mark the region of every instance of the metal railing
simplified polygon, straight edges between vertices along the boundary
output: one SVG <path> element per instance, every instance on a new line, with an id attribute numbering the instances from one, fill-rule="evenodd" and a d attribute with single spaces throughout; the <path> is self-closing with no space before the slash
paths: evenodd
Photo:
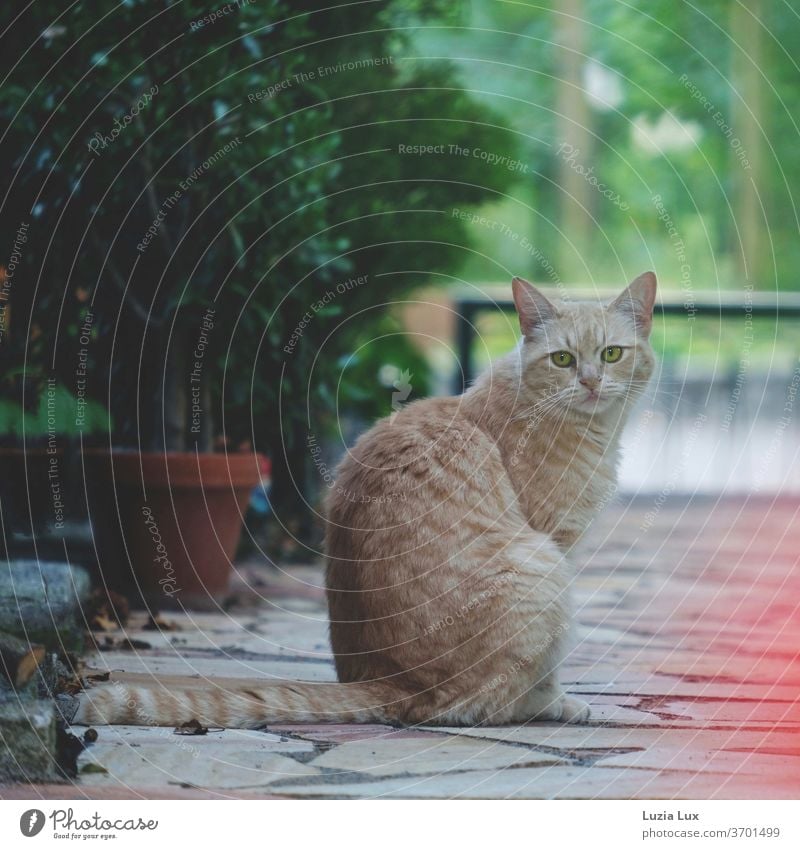
<path id="1" fill-rule="evenodd" d="M 800 293 L 761 294 L 752 292 L 746 299 L 734 299 L 733 293 L 713 292 L 693 296 L 692 300 L 678 300 L 669 296 L 656 304 L 655 316 L 682 316 L 686 318 L 727 318 L 736 317 L 771 318 L 777 321 L 788 320 L 800 320 Z M 509 298 L 476 297 L 471 296 L 454 298 L 456 350 L 461 369 L 455 372 L 453 391 L 460 395 L 475 377 L 473 350 L 474 342 L 477 335 L 476 320 L 480 314 L 488 312 L 515 312 L 513 301 Z M 588 300 L 612 300 L 616 293 L 583 292 L 577 290 L 569 292 L 571 300 L 579 300 L 583 297 Z M 540 286 L 543 293 L 557 299 L 560 293 Z"/>

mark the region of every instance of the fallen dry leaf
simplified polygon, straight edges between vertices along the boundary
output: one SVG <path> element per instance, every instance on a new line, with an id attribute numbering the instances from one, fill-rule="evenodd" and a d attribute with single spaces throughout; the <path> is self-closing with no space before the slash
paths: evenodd
<path id="1" fill-rule="evenodd" d="M 120 627 L 119 623 L 115 620 L 113 620 L 103 613 L 98 613 L 89 622 L 90 629 L 94 631 L 101 631 L 105 632 L 118 630 Z"/>
<path id="2" fill-rule="evenodd" d="M 116 630 L 117 627 L 123 627 L 128 621 L 130 609 L 128 600 L 123 596 L 115 592 L 98 587 L 94 590 L 84 608 L 84 614 L 90 629 L 104 631 Z"/>
<path id="3" fill-rule="evenodd" d="M 204 726 L 196 719 L 192 719 L 175 728 L 173 733 L 186 736 L 203 736 L 211 732 L 220 732 L 224 730 L 222 727 L 208 727 Z"/>
<path id="4" fill-rule="evenodd" d="M 175 631 L 180 630 L 180 626 L 175 622 L 169 621 L 165 619 L 160 615 L 154 616 L 151 615 L 147 623 L 143 626 L 143 630 L 152 631 L 158 630 L 161 631 Z"/>
<path id="5" fill-rule="evenodd" d="M 101 651 L 110 651 L 114 650 L 125 651 L 142 650 L 152 648 L 151 644 L 145 641 L 126 637 L 122 637 L 116 638 L 106 635 L 102 643 L 95 642 L 97 648 Z"/>
<path id="6" fill-rule="evenodd" d="M 99 673 L 89 674 L 85 676 L 85 680 L 91 682 L 102 682 L 110 680 L 110 671 L 106 671 Z"/>
<path id="7" fill-rule="evenodd" d="M 150 643 L 142 640 L 128 638 L 121 641 L 118 648 L 125 650 L 136 650 L 151 649 L 152 647 Z"/>
<path id="8" fill-rule="evenodd" d="M 59 676 L 57 683 L 56 692 L 70 695 L 74 695 L 83 690 L 84 688 L 82 681 L 77 676 L 69 678 Z"/>
<path id="9" fill-rule="evenodd" d="M 82 766 L 80 770 L 80 774 L 105 774 L 109 771 L 106 768 L 98 764 L 90 762 Z"/>

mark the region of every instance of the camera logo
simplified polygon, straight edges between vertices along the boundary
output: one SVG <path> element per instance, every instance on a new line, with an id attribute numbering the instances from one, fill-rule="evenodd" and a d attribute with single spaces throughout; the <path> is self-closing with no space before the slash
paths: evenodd
<path id="1" fill-rule="evenodd" d="M 45 815 L 41 810 L 35 809 L 31 809 L 22 814 L 20 821 L 20 830 L 24 836 L 31 837 L 38 835 L 44 827 L 45 821 Z"/>

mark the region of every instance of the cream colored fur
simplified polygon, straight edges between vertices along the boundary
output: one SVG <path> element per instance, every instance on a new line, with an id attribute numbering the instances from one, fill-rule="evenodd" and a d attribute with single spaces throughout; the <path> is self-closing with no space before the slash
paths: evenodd
<path id="1" fill-rule="evenodd" d="M 619 437 L 630 407 L 651 376 L 654 360 L 648 341 L 656 286 L 654 274 L 639 276 L 613 303 L 551 302 L 529 284 L 517 278 L 512 286 L 523 335 L 519 347 L 498 362 L 461 397 L 429 399 L 410 404 L 363 435 L 343 460 L 327 504 L 327 581 L 332 643 L 340 685 L 267 681 L 127 683 L 92 689 L 83 699 L 80 722 L 143 722 L 136 709 L 144 704 L 154 721 L 165 725 L 193 718 L 244 727 L 271 721 L 371 721 L 466 725 L 552 720 L 580 723 L 589 717 L 588 705 L 563 691 L 557 674 L 571 628 L 570 588 L 574 578 L 573 549 L 599 510 L 609 501 L 615 489 Z M 624 348 L 619 362 L 602 362 L 601 351 L 611 345 Z M 567 367 L 555 365 L 550 355 L 566 350 L 576 361 Z"/>

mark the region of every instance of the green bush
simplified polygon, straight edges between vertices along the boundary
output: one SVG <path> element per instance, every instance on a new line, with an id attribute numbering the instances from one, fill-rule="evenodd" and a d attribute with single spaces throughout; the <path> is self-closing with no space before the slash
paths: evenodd
<path id="1" fill-rule="evenodd" d="M 2 363 L 52 373 L 74 396 L 76 363 L 83 352 L 88 362 L 88 390 L 114 417 L 113 443 L 153 449 L 204 449 L 222 432 L 232 445 L 247 440 L 272 456 L 277 508 L 302 513 L 306 466 L 307 397 L 331 425 L 343 363 L 394 302 L 433 273 L 455 272 L 469 240 L 465 225 L 449 212 L 504 195 L 514 175 L 475 159 L 454 164 L 452 155 L 411 156 L 399 154 L 399 145 L 478 145 L 512 154 L 514 141 L 499 128 L 490 110 L 467 94 L 450 64 L 413 57 L 409 39 L 415 25 L 448 14 L 446 3 L 354 3 L 324 11 L 311 4 L 268 0 L 209 8 L 207 4 L 102 1 L 65 6 L 53 0 L 37 0 L 14 20 L 4 59 L 10 71 L 0 109 L 5 132 L 0 151 L 12 168 L 1 217 L 9 254 L 20 221 L 30 228 L 11 286 L 12 321 L 0 345 Z M 385 352 L 360 367 L 367 398 Z M 77 330 L 89 309 L 95 335 L 82 347 Z M 348 387 L 345 398 L 367 414 L 377 410 Z M 369 282 L 339 294 L 336 287 L 358 276 Z M 202 408 L 202 428 L 192 430 L 191 406 Z M 330 291 L 337 297 L 314 310 Z M 363 313 L 368 320 L 343 320 Z"/>

